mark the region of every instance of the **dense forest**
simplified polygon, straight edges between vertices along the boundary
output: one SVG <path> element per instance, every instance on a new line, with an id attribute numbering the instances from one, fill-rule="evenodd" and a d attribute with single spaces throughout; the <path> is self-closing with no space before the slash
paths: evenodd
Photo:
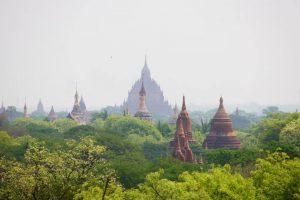
<path id="1" fill-rule="evenodd" d="M 43 120 L 19 118 L 9 123 L 2 115 L 0 121 L 0 199 L 104 199 L 223 199 L 300 199 L 300 113 L 266 112 L 264 117 L 258 121 L 247 122 L 247 128 L 236 130 L 242 146 L 240 150 L 217 149 L 213 150 L 207 150 L 202 147 L 202 143 L 209 130 L 208 124 L 201 124 L 193 123 L 193 137 L 197 140 L 197 144 L 192 144 L 191 147 L 196 157 L 203 160 L 203 164 L 189 164 L 173 159 L 169 143 L 174 137 L 175 127 L 163 121 L 152 123 L 128 116 L 109 115 L 102 113 L 95 114 L 90 125 L 79 125 L 74 121 L 64 118 L 49 122 Z"/>

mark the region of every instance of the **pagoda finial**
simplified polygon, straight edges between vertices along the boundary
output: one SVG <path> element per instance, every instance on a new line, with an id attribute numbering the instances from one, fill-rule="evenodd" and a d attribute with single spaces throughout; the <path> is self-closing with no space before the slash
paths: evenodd
<path id="1" fill-rule="evenodd" d="M 223 97 L 221 95 L 219 102 L 220 100 L 220 103 L 219 107 L 223 107 Z"/>
<path id="2" fill-rule="evenodd" d="M 145 64 L 143 65 L 147 66 L 147 55 L 145 53 Z"/>
<path id="3" fill-rule="evenodd" d="M 183 94 L 183 101 L 182 106 L 182 110 L 186 110 L 185 97 Z"/>

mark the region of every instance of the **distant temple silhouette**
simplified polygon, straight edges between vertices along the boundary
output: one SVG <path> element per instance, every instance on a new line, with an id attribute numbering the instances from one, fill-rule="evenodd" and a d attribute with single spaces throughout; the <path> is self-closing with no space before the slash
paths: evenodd
<path id="1" fill-rule="evenodd" d="M 26 101 L 25 102 L 23 110 L 23 118 L 29 118 L 29 116 L 27 108 Z"/>
<path id="2" fill-rule="evenodd" d="M 44 107 L 42 103 L 41 98 L 38 103 L 37 109 L 36 112 L 42 115 L 45 115 L 45 112 Z"/>
<path id="3" fill-rule="evenodd" d="M 54 110 L 53 106 L 52 106 L 50 111 L 47 117 L 47 120 L 50 122 L 52 122 L 56 120 L 57 118 L 57 116 Z"/>
<path id="4" fill-rule="evenodd" d="M 145 63 L 143 69 L 142 68 L 141 78 L 135 82 L 128 94 L 128 97 L 126 103 L 125 101 L 123 107 L 127 106 L 129 110 L 130 113 L 136 113 L 138 108 L 137 105 L 139 105 L 139 91 L 142 84 L 142 78 L 143 80 L 145 89 L 147 92 L 146 104 L 149 111 L 151 113 L 157 116 L 168 116 L 172 115 L 172 108 L 169 104 L 167 100 L 166 100 L 160 87 L 151 77 L 150 71 L 148 67 L 146 57 L 145 58 Z"/>
<path id="5" fill-rule="evenodd" d="M 217 111 L 212 120 L 210 133 L 209 133 L 204 141 L 203 146 L 207 149 L 225 148 L 232 149 L 239 149 L 240 147 L 240 142 L 236 136 L 235 132 L 233 130 L 232 122 L 225 110 L 223 103 L 223 99 L 221 96 L 219 107 Z"/>

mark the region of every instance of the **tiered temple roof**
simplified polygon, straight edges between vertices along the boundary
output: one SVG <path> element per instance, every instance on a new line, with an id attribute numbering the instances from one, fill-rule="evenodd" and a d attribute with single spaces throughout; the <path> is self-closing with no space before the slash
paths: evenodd
<path id="1" fill-rule="evenodd" d="M 139 93 L 140 99 L 138 108 L 136 114 L 135 112 L 135 117 L 137 117 L 143 120 L 152 121 L 152 116 L 150 112 L 149 112 L 147 107 L 146 104 L 146 91 L 144 87 L 144 83 L 142 79 L 142 85 Z"/>
<path id="2" fill-rule="evenodd" d="M 233 131 L 232 122 L 225 110 L 223 103 L 223 99 L 221 96 L 219 107 L 212 121 L 210 133 L 208 135 L 203 144 L 204 147 L 208 149 L 222 148 L 235 149 L 239 149 L 240 147 L 240 142 L 236 136 L 235 132 Z"/>

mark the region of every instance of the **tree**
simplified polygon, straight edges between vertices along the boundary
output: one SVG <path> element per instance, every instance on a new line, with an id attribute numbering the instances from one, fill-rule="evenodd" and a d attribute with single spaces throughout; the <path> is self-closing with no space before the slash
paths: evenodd
<path id="1" fill-rule="evenodd" d="M 87 188 L 98 186 L 99 187 L 104 188 L 107 177 L 110 177 L 111 182 L 114 182 L 114 173 L 109 167 L 106 161 L 102 156 L 106 149 L 102 146 L 96 146 L 91 138 L 83 138 L 80 142 L 70 141 L 67 143 L 68 149 L 66 150 L 58 149 L 53 152 L 48 151 L 45 147 L 38 143 L 30 143 L 25 154 L 24 163 L 18 162 L 14 162 L 7 164 L 7 160 L 3 157 L 0 161 L 1 166 L 4 172 L 4 181 L 5 185 L 2 189 L 3 193 L 0 195 L 3 197 L 9 197 L 9 199 L 72 199 L 76 193 L 79 193 Z"/>
<path id="2" fill-rule="evenodd" d="M 295 146 L 296 148 L 300 149 L 300 118 L 296 120 L 289 123 L 281 130 L 280 135 L 280 142 Z"/>
<path id="3" fill-rule="evenodd" d="M 300 181 L 300 160 L 297 158 L 290 160 L 286 153 L 280 152 L 276 152 L 263 159 L 258 159 L 256 163 L 256 170 L 251 173 L 254 184 L 257 190 L 257 199 L 300 199 Z"/>
<path id="4" fill-rule="evenodd" d="M 263 111 L 263 114 L 267 115 L 269 113 L 276 113 L 280 112 L 278 107 L 274 106 L 270 106 L 265 109 L 263 109 L 262 113 Z"/>

